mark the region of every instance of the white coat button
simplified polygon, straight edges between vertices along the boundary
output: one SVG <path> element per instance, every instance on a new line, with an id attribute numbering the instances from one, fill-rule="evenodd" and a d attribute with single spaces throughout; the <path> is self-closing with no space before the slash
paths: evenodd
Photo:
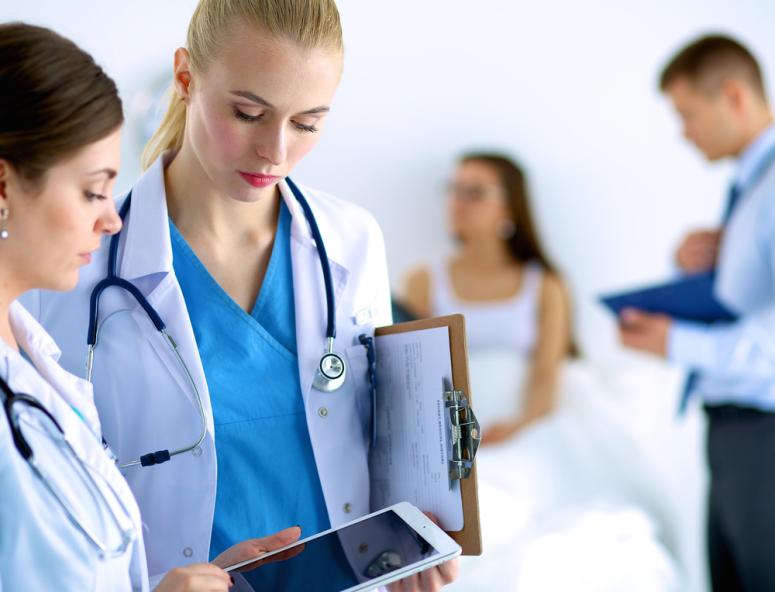
<path id="1" fill-rule="evenodd" d="M 318 410 L 318 415 L 322 418 L 324 418 L 328 416 L 328 409 L 324 407 L 320 407 Z"/>
<path id="2" fill-rule="evenodd" d="M 192 452 L 192 454 L 196 457 L 200 457 L 202 454 L 202 449 L 199 445 L 198 447 L 194 448 Z"/>
<path id="3" fill-rule="evenodd" d="M 348 514 L 351 513 L 352 509 L 352 507 L 351 503 L 347 502 L 349 503 L 345 503 L 343 507 L 344 512 Z"/>
<path id="4" fill-rule="evenodd" d="M 183 555 L 187 558 L 189 558 L 193 555 L 193 551 L 190 547 L 186 547 L 183 551 Z"/>

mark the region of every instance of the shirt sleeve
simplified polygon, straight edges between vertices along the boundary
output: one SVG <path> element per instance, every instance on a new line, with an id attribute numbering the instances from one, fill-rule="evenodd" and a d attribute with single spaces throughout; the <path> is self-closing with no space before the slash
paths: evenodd
<path id="1" fill-rule="evenodd" d="M 772 377 L 775 372 L 775 305 L 771 305 L 757 313 L 744 318 L 737 322 L 728 324 L 705 325 L 680 321 L 674 321 L 668 336 L 668 359 L 692 369 L 711 375 L 722 375 L 726 378 L 744 377 L 748 379 L 760 377 L 765 378 Z"/>

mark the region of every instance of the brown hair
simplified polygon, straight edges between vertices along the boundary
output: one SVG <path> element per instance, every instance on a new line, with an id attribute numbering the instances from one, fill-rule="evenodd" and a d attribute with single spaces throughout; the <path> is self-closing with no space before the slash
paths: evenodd
<path id="1" fill-rule="evenodd" d="M 506 194 L 512 219 L 517 229 L 513 235 L 506 240 L 512 257 L 519 263 L 536 262 L 547 272 L 560 278 L 560 274 L 547 256 L 541 243 L 533 217 L 529 201 L 526 178 L 522 168 L 506 155 L 491 153 L 467 153 L 460 158 L 460 163 L 475 162 L 485 163 L 496 170 L 500 178 L 501 184 Z M 573 358 L 579 357 L 580 351 L 573 335 L 570 335 L 568 355 Z"/>
<path id="2" fill-rule="evenodd" d="M 677 53 L 662 71 L 659 82 L 660 88 L 663 92 L 679 78 L 685 78 L 707 90 L 715 92 L 728 78 L 737 78 L 745 81 L 765 100 L 766 94 L 764 79 L 759 64 L 750 51 L 735 39 L 721 35 L 709 35 L 696 40 Z"/>
<path id="3" fill-rule="evenodd" d="M 512 221 L 517 225 L 518 231 L 506 240 L 511 254 L 516 261 L 523 263 L 531 261 L 535 261 L 548 271 L 552 272 L 556 271 L 546 255 L 538 235 L 529 203 L 526 179 L 523 170 L 512 160 L 504 155 L 489 153 L 467 153 L 460 158 L 461 164 L 471 162 L 483 162 L 497 171 L 502 187 L 506 194 L 511 214 Z"/>
<path id="4" fill-rule="evenodd" d="M 48 169 L 87 145 L 105 137 L 123 123 L 122 107 L 115 84 L 95 62 L 92 57 L 69 40 L 48 29 L 23 23 L 0 24 L 0 157 L 10 162 L 21 176 L 31 182 L 40 182 Z"/>
<path id="5" fill-rule="evenodd" d="M 191 19 L 187 34 L 186 47 L 189 51 L 192 69 L 198 72 L 204 72 L 208 66 L 217 56 L 234 23 L 249 23 L 268 35 L 293 41 L 306 49 L 323 48 L 341 52 L 343 48 L 342 31 L 339 13 L 334 0 L 200 0 Z M 165 150 L 178 150 L 182 144 L 185 130 L 186 106 L 171 88 L 168 108 L 160 125 L 145 147 L 141 160 L 143 168 L 148 168 Z"/>

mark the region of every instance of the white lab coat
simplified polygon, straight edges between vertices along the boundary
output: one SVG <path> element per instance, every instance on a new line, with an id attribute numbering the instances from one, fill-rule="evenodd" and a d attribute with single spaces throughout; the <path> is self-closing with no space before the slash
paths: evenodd
<path id="1" fill-rule="evenodd" d="M 310 437 L 330 521 L 334 527 L 369 512 L 368 452 L 371 406 L 365 349 L 357 337 L 391 321 L 389 286 L 382 233 L 373 217 L 359 206 L 301 187 L 316 217 L 330 261 L 336 298 L 337 350 L 348 362 L 346 382 L 340 390 L 328 394 L 312 388 L 314 375 L 326 344 L 326 299 L 319 257 L 302 209 L 284 182 L 280 184 L 281 194 L 292 215 L 291 246 L 299 372 Z M 207 418 L 208 434 L 200 448 L 156 467 L 127 469 L 124 473 L 139 503 L 146 526 L 146 549 L 152 581 L 176 565 L 208 561 L 216 491 L 216 461 L 211 403 L 189 316 L 173 267 L 163 173 L 162 157 L 144 174 L 133 189 L 131 210 L 122 232 L 118 274 L 135 283 L 158 312 L 176 341 L 202 396 Z M 101 327 L 94 362 L 95 399 L 107 440 L 120 459 L 131 460 L 151 451 L 175 448 L 193 443 L 200 429 L 194 396 L 177 361 L 140 307 L 124 292 L 112 288 L 103 295 L 100 310 Z M 63 366 L 83 376 L 90 291 L 107 273 L 107 239 L 89 266 L 83 269 L 78 287 L 68 294 L 38 293 L 25 302 L 63 348 Z M 272 442 L 265 442 L 266 455 L 272 454 Z"/>
<path id="2" fill-rule="evenodd" d="M 69 508 L 111 548 L 118 548 L 121 534 L 108 513 L 107 502 L 121 522 L 122 528 L 133 528 L 137 537 L 121 557 L 101 559 L 97 548 L 69 520 L 65 512 L 15 448 L 5 414 L 0 412 L 0 591 L 35 590 L 82 591 L 146 591 L 148 583 L 139 510 L 127 484 L 104 449 L 99 438 L 100 426 L 93 404 L 91 385 L 63 370 L 56 362 L 60 352 L 53 341 L 21 305 L 13 303 L 10 310 L 12 330 L 22 350 L 26 352 L 32 364 L 0 339 L 0 372 L 14 392 L 32 395 L 56 418 L 79 457 L 90 467 L 105 500 L 95 504 L 94 489 L 73 477 L 67 458 L 53 440 L 31 431 L 30 442 L 34 457 L 55 486 L 72 502 Z M 106 483 L 121 497 L 121 503 L 107 490 Z M 83 420 L 72 410 L 73 406 L 82 414 Z"/>

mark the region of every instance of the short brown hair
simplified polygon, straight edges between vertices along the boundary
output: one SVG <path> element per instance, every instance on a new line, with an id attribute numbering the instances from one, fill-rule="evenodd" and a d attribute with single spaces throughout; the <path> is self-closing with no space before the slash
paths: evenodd
<path id="1" fill-rule="evenodd" d="M 27 181 L 38 182 L 43 178 L 47 170 L 85 146 L 107 136 L 123 123 L 122 106 L 114 81 L 94 62 L 93 58 L 70 41 L 48 29 L 23 23 L 0 24 L 0 158 L 8 160 Z"/>
<path id="2" fill-rule="evenodd" d="M 684 78 L 709 90 L 717 90 L 726 79 L 732 77 L 745 80 L 761 97 L 767 99 L 764 81 L 760 66 L 755 58 L 747 48 L 733 38 L 721 35 L 709 35 L 698 39 L 681 50 L 667 65 L 662 72 L 659 84 L 663 92 L 679 78 Z"/>

